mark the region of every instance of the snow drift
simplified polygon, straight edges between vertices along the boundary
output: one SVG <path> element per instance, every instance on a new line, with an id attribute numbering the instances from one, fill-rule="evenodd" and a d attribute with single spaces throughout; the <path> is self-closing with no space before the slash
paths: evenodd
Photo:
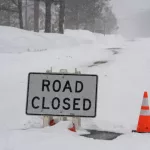
<path id="1" fill-rule="evenodd" d="M 82 46 L 83 45 L 88 45 L 92 44 L 96 42 L 96 38 L 92 32 L 84 30 L 75 31 L 71 30 L 66 30 L 64 35 L 54 33 L 48 34 L 42 32 L 38 33 L 37 33 L 30 31 L 21 30 L 16 28 L 8 27 L 2 27 L 1 25 L 0 30 L 0 53 L 15 53 L 19 52 L 20 53 L 28 51 L 28 52 L 35 51 L 45 51 L 51 49 L 62 49 Z M 105 38 L 100 38 L 99 38 L 98 36 L 99 43 L 103 44 L 103 41 L 100 40 L 105 39 Z M 110 41 L 111 41 L 116 38 L 112 38 L 110 39 L 106 38 L 107 39 Z M 120 39 L 122 38 L 120 37 L 119 37 Z"/>
<path id="2" fill-rule="evenodd" d="M 17 150 L 24 149 L 48 149 L 52 148 L 57 150 L 58 149 L 96 149 L 102 148 L 106 150 L 125 149 L 143 149 L 148 150 L 150 146 L 149 142 L 150 136 L 149 134 L 140 135 L 131 133 L 131 130 L 136 127 L 144 90 L 150 91 L 150 87 L 149 83 L 150 77 L 150 68 L 149 70 L 150 58 L 149 52 L 150 46 L 150 39 L 140 39 L 133 41 L 127 41 L 118 35 L 104 36 L 99 34 L 95 34 L 88 31 L 79 30 L 79 31 L 66 30 L 65 35 L 54 34 L 36 33 L 8 27 L 0 27 L 0 71 L 1 69 L 0 80 L 0 150 L 11 149 Z M 123 133 L 127 133 L 113 141 L 99 141 L 80 137 L 75 133 L 71 133 L 66 129 L 68 126 L 68 122 L 59 124 L 51 128 L 39 129 L 28 129 L 30 128 L 38 128 L 42 126 L 42 121 L 40 117 L 30 117 L 25 115 L 25 110 L 27 83 L 27 76 L 29 72 L 44 72 L 51 67 L 53 67 L 53 71 L 59 71 L 59 69 L 67 69 L 72 73 L 76 67 L 83 73 L 88 73 L 97 74 L 99 77 L 99 88 L 97 110 L 97 117 L 93 119 L 82 119 L 82 128 L 96 128 L 100 130 L 114 131 Z M 30 130 L 20 130 L 25 128 Z"/>

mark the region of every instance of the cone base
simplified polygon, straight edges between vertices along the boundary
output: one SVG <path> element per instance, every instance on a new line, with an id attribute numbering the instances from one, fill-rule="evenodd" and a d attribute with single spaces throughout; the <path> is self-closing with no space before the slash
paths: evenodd
<path id="1" fill-rule="evenodd" d="M 52 120 L 49 122 L 49 126 L 54 126 L 56 124 L 54 120 Z"/>
<path id="2" fill-rule="evenodd" d="M 132 132 L 139 133 L 150 133 L 150 132 L 139 132 L 135 130 L 132 130 Z"/>
<path id="3" fill-rule="evenodd" d="M 149 115 L 145 116 L 144 115 L 140 115 L 137 127 L 136 131 L 140 133 L 149 133 L 150 131 L 150 116 Z"/>
<path id="4" fill-rule="evenodd" d="M 69 128 L 70 131 L 75 132 L 77 131 L 73 128 Z"/>

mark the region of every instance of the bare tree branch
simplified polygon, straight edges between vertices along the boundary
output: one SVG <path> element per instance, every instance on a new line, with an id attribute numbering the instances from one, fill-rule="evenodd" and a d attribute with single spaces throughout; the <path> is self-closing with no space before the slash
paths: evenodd
<path id="1" fill-rule="evenodd" d="M 18 7 L 18 4 L 15 0 L 11 0 L 13 4 L 16 4 L 14 5 Z"/>
<path id="2" fill-rule="evenodd" d="M 18 9 L 12 9 L 2 6 L 0 6 L 0 11 L 8 11 L 16 13 L 18 13 Z"/>

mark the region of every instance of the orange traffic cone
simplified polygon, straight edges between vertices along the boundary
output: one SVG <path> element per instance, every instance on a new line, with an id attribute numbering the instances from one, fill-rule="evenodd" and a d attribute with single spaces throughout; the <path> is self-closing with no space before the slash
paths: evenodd
<path id="1" fill-rule="evenodd" d="M 141 108 L 140 114 L 137 127 L 136 132 L 142 133 L 146 133 L 150 132 L 150 111 L 148 101 L 148 93 L 146 92 L 144 92 L 142 105 Z"/>
<path id="2" fill-rule="evenodd" d="M 73 132 L 76 132 L 76 128 L 74 123 L 73 122 L 73 127 L 69 128 L 68 129 Z"/>
<path id="3" fill-rule="evenodd" d="M 53 118 L 52 120 L 50 120 L 49 124 L 50 126 L 54 126 L 56 124 Z"/>

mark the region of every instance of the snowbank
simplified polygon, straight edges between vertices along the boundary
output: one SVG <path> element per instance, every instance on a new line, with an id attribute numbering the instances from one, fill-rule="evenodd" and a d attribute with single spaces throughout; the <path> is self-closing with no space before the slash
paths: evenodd
<path id="1" fill-rule="evenodd" d="M 81 31 L 83 30 L 76 31 L 66 30 L 65 35 L 54 34 L 36 33 L 8 27 L 0 27 L 0 53 L 0 62 L 1 60 L 0 67 L 1 71 L 0 78 L 0 93 L 1 101 L 2 105 L 0 105 L 0 115 L 1 121 L 0 128 L 20 128 L 26 120 L 31 118 L 25 115 L 25 109 L 27 82 L 27 76 L 29 72 L 44 72 L 51 67 L 53 67 L 53 71 L 58 71 L 63 68 L 69 69 L 69 71 L 74 72 L 74 68 L 79 68 L 83 73 L 87 73 L 88 69 L 90 72 L 91 65 L 96 61 L 109 61 L 114 59 L 111 51 L 106 50 L 102 48 L 96 40 L 96 38 L 94 34 L 88 31 Z M 42 51 L 38 51 L 45 49 L 45 45 L 48 50 Z M 12 54 L 7 54 L 6 52 L 10 52 Z M 86 42 L 90 40 L 92 42 Z M 5 111 L 7 107 L 7 112 Z M 2 115 L 5 114 L 5 116 Z"/>
<path id="2" fill-rule="evenodd" d="M 68 36 L 57 34 L 53 34 L 37 33 L 29 31 L 21 30 L 16 28 L 6 27 L 0 27 L 0 34 L 1 32 L 0 38 L 1 42 L 0 47 L 0 52 L 7 53 L 5 52 L 13 53 L 17 52 L 34 51 L 45 51 L 51 49 L 69 48 L 77 46 L 81 44 L 82 42 L 82 44 L 86 43 L 87 45 L 87 42 L 83 40 L 82 41 L 78 40 L 77 39 L 70 36 Z"/>
<path id="3" fill-rule="evenodd" d="M 0 38 L 1 42 L 0 47 L 0 52 L 3 53 L 13 53 L 17 52 L 34 51 L 45 51 L 50 49 L 50 50 L 54 49 L 78 47 L 79 46 L 82 44 L 91 44 L 93 43 L 93 39 L 90 39 L 93 37 L 80 38 L 80 36 L 79 35 L 83 35 L 82 31 L 81 33 L 80 31 L 79 34 L 77 37 L 71 35 L 73 35 L 77 32 L 67 32 L 67 34 L 66 35 L 54 34 L 37 33 L 29 31 L 21 30 L 16 28 L 8 27 L 0 27 Z M 83 33 L 86 35 L 88 34 L 88 31 L 87 31 Z"/>
<path id="4" fill-rule="evenodd" d="M 94 34 L 87 31 L 76 31 L 66 30 L 65 35 L 53 34 L 35 33 L 8 27 L 0 27 L 0 71 L 1 69 L 0 78 L 0 150 L 11 149 L 17 150 L 24 149 L 32 150 L 51 149 L 75 149 L 90 150 L 94 148 L 96 150 L 101 148 L 107 150 L 133 149 L 140 150 L 142 149 L 149 150 L 150 144 L 149 145 L 150 136 L 148 133 L 143 135 L 139 134 L 131 133 L 131 130 L 136 128 L 137 123 L 144 90 L 150 91 L 150 87 L 149 83 L 150 77 L 150 71 L 149 67 L 150 61 L 150 39 L 141 39 L 134 41 L 127 42 L 119 35 L 104 36 L 99 34 Z M 27 76 L 29 72 L 44 72 L 51 67 L 53 67 L 53 71 L 59 71 L 59 69 L 67 69 L 72 72 L 77 68 L 83 73 L 88 73 L 97 74 L 99 77 L 97 117 L 93 119 L 82 119 L 82 127 L 87 128 L 120 132 L 126 134 L 113 141 L 101 141 L 79 137 L 78 133 L 69 132 L 67 129 L 69 122 L 57 124 L 57 125 L 51 128 L 40 129 L 42 121 L 40 117 L 30 117 L 25 115 L 25 109 L 27 85 Z M 24 128 L 33 128 L 28 130 L 20 130 Z M 118 51 L 116 56 L 112 50 Z M 7 54 L 8 51 L 12 54 Z M 107 63 L 100 63 L 105 61 Z M 35 127 L 38 129 L 32 129 Z"/>
<path id="5" fill-rule="evenodd" d="M 91 32 L 87 30 L 72 30 L 66 29 L 65 31 L 65 35 L 73 37 L 80 40 L 86 40 L 87 44 L 89 44 L 95 42 L 96 38 L 94 34 Z"/>
<path id="6" fill-rule="evenodd" d="M 8 133 L 3 134 L 2 133 L 3 137 L 0 141 L 0 148 L 1 150 L 10 149 L 20 150 L 20 149 L 24 150 L 28 149 L 29 150 L 35 150 L 33 149 L 39 150 L 43 149 L 46 150 L 51 149 L 60 150 L 60 149 L 71 150 L 69 149 L 75 150 L 80 149 L 85 150 L 89 150 L 93 149 L 95 150 L 99 150 L 100 148 L 106 150 L 125 150 L 130 149 L 128 150 L 134 149 L 139 150 L 143 149 L 148 150 L 150 145 L 149 143 L 150 135 L 146 134 L 145 135 L 133 134 L 129 134 L 121 136 L 115 140 L 112 141 L 96 140 L 80 137 L 75 133 L 73 133 L 66 129 L 67 125 L 68 124 L 61 124 L 63 123 L 59 124 L 62 125 L 59 127 L 57 126 L 49 128 L 45 128 L 41 130 L 35 129 L 26 130 L 22 131 L 17 130 L 11 131 Z"/>
<path id="7" fill-rule="evenodd" d="M 103 45 L 103 48 L 125 48 L 126 44 L 125 46 L 125 41 L 124 37 L 123 37 L 120 35 L 115 34 L 117 35 L 104 35 L 95 33 L 94 35 L 96 36 L 97 42 L 100 44 L 98 45 Z"/>
<path id="8" fill-rule="evenodd" d="M 41 33 L 37 33 L 30 31 L 21 30 L 16 28 L 0 26 L 0 49 L 0 53 L 17 53 L 36 51 L 44 51 L 58 49 L 63 49 L 82 46 L 83 45 L 90 45 L 95 43 L 96 41 L 96 37 L 92 32 L 84 30 L 67 30 L 65 31 L 65 35 L 50 33 L 52 34 L 47 34 L 40 32 Z M 109 43 L 110 41 L 113 42 L 112 40 L 116 39 L 116 37 L 115 36 L 111 36 L 113 37 L 109 39 L 108 37 L 104 38 L 106 37 L 100 38 L 104 40 L 102 41 L 100 41 L 100 43 L 105 44 L 104 41 Z M 108 39 L 109 41 L 109 42 L 107 41 Z"/>

